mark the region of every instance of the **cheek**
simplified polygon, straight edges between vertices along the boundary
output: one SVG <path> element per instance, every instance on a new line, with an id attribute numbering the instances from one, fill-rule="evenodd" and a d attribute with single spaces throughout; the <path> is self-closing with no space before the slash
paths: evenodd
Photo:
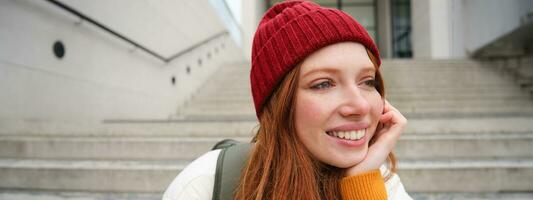
<path id="1" fill-rule="evenodd" d="M 374 111 L 371 111 L 377 115 L 381 116 L 382 113 L 383 115 L 384 104 L 384 100 L 380 97 L 382 96 L 378 96 L 374 102 L 376 103 L 372 103 L 375 105 L 372 105 L 373 109 L 372 110 Z"/>
<path id="2" fill-rule="evenodd" d="M 370 108 L 370 113 L 371 115 L 382 114 L 383 112 L 384 104 L 384 100 L 381 96 L 377 90 L 373 91 L 368 93 L 366 93 L 365 97 L 371 109 Z"/>
<path id="3" fill-rule="evenodd" d="M 327 105 L 322 101 L 318 98 L 314 98 L 311 96 L 300 95 L 296 100 L 295 111 L 295 124 L 298 135 L 306 133 L 310 133 L 314 132 L 324 124 L 326 120 L 327 114 Z"/>
<path id="4" fill-rule="evenodd" d="M 379 93 L 376 92 L 376 94 L 372 96 L 369 100 L 371 108 L 369 113 L 370 115 L 373 126 L 376 127 L 382 114 L 383 114 L 384 102 L 384 101 L 379 94 Z"/>
<path id="5" fill-rule="evenodd" d="M 305 97 L 301 97 L 297 99 L 296 104 L 296 118 L 297 124 L 304 124 L 302 123 L 309 124 L 315 124 L 311 122 L 315 122 L 320 121 L 320 116 L 323 116 L 323 110 L 320 106 L 320 103 L 315 100 L 312 98 Z"/>

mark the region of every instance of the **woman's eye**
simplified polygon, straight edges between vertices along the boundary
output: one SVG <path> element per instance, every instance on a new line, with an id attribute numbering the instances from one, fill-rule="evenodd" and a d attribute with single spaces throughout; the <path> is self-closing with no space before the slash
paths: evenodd
<path id="1" fill-rule="evenodd" d="M 373 87 L 373 88 L 377 86 L 377 81 L 374 79 L 370 79 L 365 81 L 364 82 L 365 86 L 372 87 Z"/>
<path id="2" fill-rule="evenodd" d="M 325 82 L 321 82 L 312 86 L 311 85 L 311 89 L 318 89 L 318 90 L 322 89 L 326 89 L 331 87 L 334 85 L 329 81 L 323 81 Z"/>

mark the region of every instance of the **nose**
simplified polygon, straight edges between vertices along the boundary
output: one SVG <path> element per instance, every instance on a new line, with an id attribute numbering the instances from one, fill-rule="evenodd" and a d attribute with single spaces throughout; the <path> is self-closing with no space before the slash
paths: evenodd
<path id="1" fill-rule="evenodd" d="M 370 110 L 370 104 L 367 99 L 363 93 L 358 87 L 354 85 L 355 86 L 346 87 L 343 91 L 341 104 L 339 108 L 339 113 L 344 117 L 348 117 L 352 116 L 361 117 L 366 115 Z"/>

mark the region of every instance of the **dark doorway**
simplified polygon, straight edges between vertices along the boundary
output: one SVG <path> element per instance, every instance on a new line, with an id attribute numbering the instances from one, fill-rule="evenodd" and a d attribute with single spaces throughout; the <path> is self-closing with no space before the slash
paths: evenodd
<path id="1" fill-rule="evenodd" d="M 412 38 L 411 29 L 411 9 L 410 0 L 391 0 L 392 34 L 392 43 L 393 57 L 398 58 L 412 58 L 412 43 L 411 36 Z"/>

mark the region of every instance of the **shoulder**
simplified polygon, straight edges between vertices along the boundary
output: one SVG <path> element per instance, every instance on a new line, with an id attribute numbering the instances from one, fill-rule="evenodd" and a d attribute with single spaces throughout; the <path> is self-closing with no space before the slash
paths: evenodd
<path id="1" fill-rule="evenodd" d="M 395 200 L 412 200 L 412 199 L 405 190 L 398 174 L 394 173 L 390 178 L 390 179 L 385 182 L 385 185 L 387 192 L 388 199 Z M 380 168 L 381 173 L 383 177 L 387 176 L 390 172 L 386 166 L 383 164 Z"/>
<path id="2" fill-rule="evenodd" d="M 173 180 L 164 193 L 163 200 L 193 199 L 202 200 L 207 200 L 212 198 L 213 187 L 216 170 L 217 161 L 220 150 L 214 150 L 206 153 L 192 162 L 180 172 L 174 180 Z"/>

